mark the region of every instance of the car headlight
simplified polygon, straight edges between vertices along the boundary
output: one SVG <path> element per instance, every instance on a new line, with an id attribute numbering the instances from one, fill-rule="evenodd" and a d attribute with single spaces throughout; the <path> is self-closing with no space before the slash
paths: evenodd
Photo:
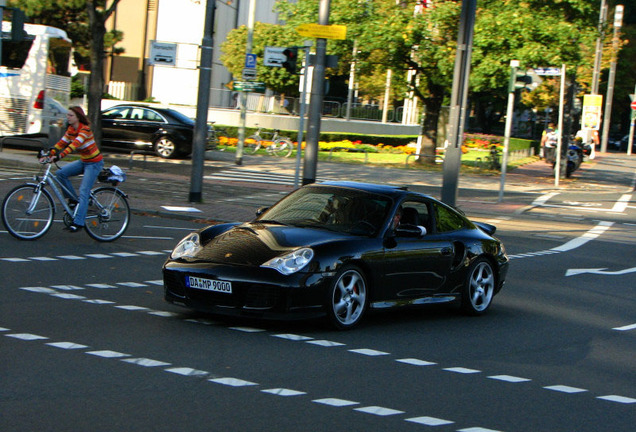
<path id="1" fill-rule="evenodd" d="M 284 275 L 288 275 L 299 271 L 303 268 L 310 262 L 314 255 L 313 249 L 308 248 L 302 248 L 286 254 L 269 260 L 260 266 L 263 267 L 275 269 Z"/>
<path id="2" fill-rule="evenodd" d="M 171 254 L 171 259 L 177 259 L 185 257 L 192 257 L 201 249 L 200 238 L 198 233 L 192 233 L 187 236 L 180 241 L 174 249 Z"/>

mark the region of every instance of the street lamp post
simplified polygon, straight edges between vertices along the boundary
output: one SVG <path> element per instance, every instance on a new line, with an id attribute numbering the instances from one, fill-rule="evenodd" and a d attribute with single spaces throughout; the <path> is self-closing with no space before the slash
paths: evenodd
<path id="1" fill-rule="evenodd" d="M 508 102 L 505 127 L 504 146 L 502 158 L 500 187 L 498 200 L 500 203 L 503 199 L 505 180 L 508 157 L 509 145 L 513 120 L 514 111 L 515 91 L 516 75 L 519 64 L 519 60 L 511 60 L 510 65 L 510 76 Z"/>
<path id="2" fill-rule="evenodd" d="M 209 103 L 210 88 L 213 54 L 213 37 L 215 10 L 216 6 L 214 0 L 208 0 L 206 4 L 206 10 L 204 32 L 201 48 L 201 55 L 199 77 L 199 85 L 197 97 L 197 111 L 194 130 L 192 157 L 191 188 L 189 194 L 189 202 L 198 203 L 202 202 L 203 172 L 205 153 L 205 146 L 207 139 L 207 123 Z"/>
<path id="3" fill-rule="evenodd" d="M 606 152 L 608 143 L 611 115 L 612 103 L 616 71 L 617 55 L 619 39 L 619 32 L 622 25 L 623 11 L 623 5 L 617 5 L 615 10 L 614 29 L 612 48 L 610 70 L 608 81 L 605 110 L 603 124 L 603 131 L 601 143 L 601 152 Z"/>

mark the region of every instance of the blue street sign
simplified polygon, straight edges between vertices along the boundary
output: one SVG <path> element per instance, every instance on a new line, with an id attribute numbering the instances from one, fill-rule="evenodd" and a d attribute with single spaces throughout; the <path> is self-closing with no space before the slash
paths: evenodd
<path id="1" fill-rule="evenodd" d="M 245 63 L 245 68 L 249 68 L 251 69 L 256 68 L 257 61 L 257 57 L 256 54 L 246 54 Z"/>
<path id="2" fill-rule="evenodd" d="M 561 68 L 555 67 L 540 67 L 538 68 L 534 68 L 534 71 L 537 75 L 542 76 L 557 76 L 561 75 Z"/>

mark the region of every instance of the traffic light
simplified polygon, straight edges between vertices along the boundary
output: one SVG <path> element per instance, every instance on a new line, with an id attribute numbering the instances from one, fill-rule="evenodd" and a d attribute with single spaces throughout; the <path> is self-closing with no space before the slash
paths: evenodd
<path id="1" fill-rule="evenodd" d="M 529 69 L 525 71 L 515 71 L 514 80 L 514 88 L 509 89 L 510 92 L 517 89 L 521 89 L 529 91 L 533 91 L 540 85 L 542 81 L 541 77 L 537 75 L 533 69 Z"/>
<path id="2" fill-rule="evenodd" d="M 291 74 L 296 74 L 296 66 L 298 55 L 298 47 L 289 47 L 284 50 L 282 54 L 286 56 L 286 60 L 281 65 Z"/>
<path id="3" fill-rule="evenodd" d="M 528 87 L 528 86 L 532 84 L 532 78 L 528 75 L 522 74 L 524 75 L 518 75 L 516 76 L 515 85 L 515 89 L 524 89 Z"/>

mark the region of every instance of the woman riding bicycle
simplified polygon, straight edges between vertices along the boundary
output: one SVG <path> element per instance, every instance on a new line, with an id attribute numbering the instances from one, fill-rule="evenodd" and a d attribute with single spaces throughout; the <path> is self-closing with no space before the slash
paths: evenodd
<path id="1" fill-rule="evenodd" d="M 79 154 L 81 159 L 63 166 L 55 175 L 61 183 L 76 196 L 67 196 L 70 205 L 77 205 L 73 223 L 66 229 L 73 233 L 80 231 L 84 227 L 90 192 L 104 164 L 103 157 L 95 141 L 86 115 L 80 106 L 71 106 L 67 114 L 68 128 L 65 134 L 55 146 L 50 149 L 49 156 L 53 161 L 61 159 L 76 150 Z M 76 176 L 84 173 L 80 187 L 79 200 L 77 200 L 75 191 L 68 177 Z"/>

